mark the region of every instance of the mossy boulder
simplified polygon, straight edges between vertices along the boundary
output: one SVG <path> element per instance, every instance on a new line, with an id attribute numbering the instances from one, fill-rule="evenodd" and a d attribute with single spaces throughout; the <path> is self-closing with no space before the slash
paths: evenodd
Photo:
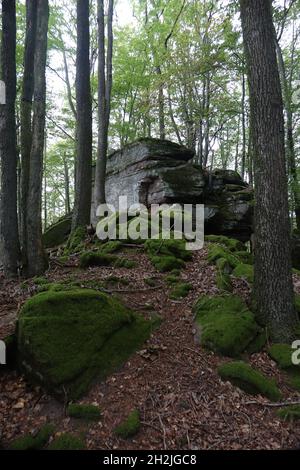
<path id="1" fill-rule="evenodd" d="M 219 259 L 226 260 L 229 266 L 233 269 L 240 264 L 240 260 L 239 259 L 235 254 L 236 253 L 231 252 L 227 249 L 226 248 L 216 244 L 211 244 L 208 249 L 208 256 L 207 258 L 210 264 L 216 264 Z"/>
<path id="2" fill-rule="evenodd" d="M 40 429 L 36 435 L 28 434 L 20 437 L 14 440 L 10 445 L 10 449 L 13 450 L 25 451 L 30 450 L 41 450 L 48 442 L 55 430 L 54 426 L 50 424 L 46 424 Z"/>
<path id="3" fill-rule="evenodd" d="M 139 430 L 141 425 L 140 420 L 140 414 L 138 410 L 133 410 L 125 420 L 118 426 L 114 429 L 114 433 L 119 437 L 123 439 L 127 439 L 134 436 L 138 433 Z"/>
<path id="4" fill-rule="evenodd" d="M 289 385 L 296 390 L 300 391 L 300 364 L 293 364 L 293 356 L 296 350 L 292 348 L 290 344 L 274 344 L 269 348 L 268 352 L 270 356 L 277 364 L 281 369 L 287 372 L 288 376 L 288 385 Z M 297 354 L 297 358 L 299 358 L 299 354 Z"/>
<path id="5" fill-rule="evenodd" d="M 75 404 L 69 404 L 67 408 L 67 414 L 68 416 L 73 418 L 80 419 L 88 421 L 98 421 L 101 417 L 101 412 L 100 408 L 94 405 L 86 404 L 77 404 L 73 403 Z"/>
<path id="6" fill-rule="evenodd" d="M 278 416 L 286 421 L 290 421 L 299 420 L 300 418 L 300 405 L 290 405 L 292 406 L 287 406 L 279 409 L 277 412 L 277 414 Z"/>
<path id="7" fill-rule="evenodd" d="M 196 316 L 196 321 L 200 329 L 200 339 L 203 346 L 220 354 L 231 357 L 239 357 L 262 331 L 255 321 L 254 315 L 250 312 L 245 304 L 239 297 L 232 295 L 224 295 L 212 297 L 204 296 L 195 304 L 194 309 Z"/>
<path id="8" fill-rule="evenodd" d="M 71 213 L 59 220 L 45 231 L 43 235 L 43 243 L 46 248 L 52 248 L 60 245 L 64 243 L 67 239 L 71 231 L 72 217 Z"/>
<path id="9" fill-rule="evenodd" d="M 182 282 L 178 283 L 173 288 L 170 295 L 170 298 L 173 300 L 181 299 L 187 297 L 192 288 L 191 284 L 187 283 L 180 283 Z"/>
<path id="10" fill-rule="evenodd" d="M 192 253 L 186 249 L 186 242 L 183 240 L 151 240 L 146 241 L 144 246 L 146 251 L 147 252 L 152 263 L 158 271 L 163 272 L 170 272 L 177 269 L 181 269 L 185 267 L 185 262 L 192 259 Z"/>
<path id="11" fill-rule="evenodd" d="M 229 381 L 234 385 L 252 395 L 261 395 L 266 397 L 272 401 L 276 401 L 281 398 L 281 394 L 276 384 L 275 380 L 267 378 L 259 371 L 253 368 L 249 364 L 242 362 L 233 362 L 224 364 L 218 367 L 218 372 L 222 380 Z"/>
<path id="12" fill-rule="evenodd" d="M 86 446 L 85 442 L 80 438 L 71 434 L 67 433 L 62 433 L 54 439 L 52 443 L 49 445 L 48 450 L 58 451 L 63 450 L 83 450 L 87 447 Z"/>
<path id="13" fill-rule="evenodd" d="M 139 348 L 150 336 L 153 324 L 126 308 L 117 300 L 102 293 L 91 290 L 78 290 L 59 292 L 50 291 L 39 294 L 27 301 L 20 312 L 18 323 L 18 339 L 19 361 L 22 369 L 28 377 L 42 385 L 45 389 L 59 397 L 76 399 L 86 392 L 94 378 L 103 378 L 121 366 L 135 350 Z"/>
<path id="14" fill-rule="evenodd" d="M 248 283 L 252 284 L 254 281 L 254 269 L 252 265 L 248 264 L 241 263 L 236 266 L 236 267 L 233 271 L 233 276 L 239 278 L 246 280 Z"/>

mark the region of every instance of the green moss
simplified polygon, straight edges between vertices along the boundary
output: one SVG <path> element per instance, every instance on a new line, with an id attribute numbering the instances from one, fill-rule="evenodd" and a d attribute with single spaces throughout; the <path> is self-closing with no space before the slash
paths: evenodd
<path id="1" fill-rule="evenodd" d="M 300 391 L 300 365 L 295 365 L 292 361 L 292 357 L 295 351 L 289 344 L 274 344 L 269 348 L 268 352 L 271 358 L 276 362 L 279 367 L 287 372 L 288 376 L 288 385 L 297 390 Z"/>
<path id="2" fill-rule="evenodd" d="M 133 410 L 129 415 L 124 422 L 123 422 L 118 426 L 114 429 L 114 433 L 119 437 L 123 439 L 127 439 L 134 436 L 138 433 L 139 430 L 141 425 L 140 420 L 140 414 L 138 410 Z"/>
<path id="3" fill-rule="evenodd" d="M 235 268 L 232 274 L 235 277 L 247 280 L 250 284 L 252 284 L 254 280 L 254 269 L 252 265 L 246 264 L 241 263 Z"/>
<path id="4" fill-rule="evenodd" d="M 226 259 L 227 263 L 233 270 L 240 262 L 239 258 L 225 248 L 219 245 L 213 244 L 211 244 L 208 249 L 208 258 L 207 256 L 208 261 L 212 264 L 216 264 L 216 262 L 220 259 Z"/>
<path id="5" fill-rule="evenodd" d="M 36 436 L 30 435 L 32 434 L 25 435 L 13 441 L 10 446 L 10 450 L 18 450 L 22 451 L 27 450 L 39 450 L 43 448 L 48 442 L 55 429 L 53 425 L 47 424 L 41 428 L 38 432 Z"/>
<path id="6" fill-rule="evenodd" d="M 183 240 L 154 240 L 150 239 L 145 242 L 145 248 L 147 252 L 151 257 L 156 256 L 162 255 L 167 256 L 172 256 L 184 261 L 188 261 L 192 259 L 192 255 L 191 251 L 186 250 L 186 242 Z"/>
<path id="7" fill-rule="evenodd" d="M 175 300 L 187 297 L 187 296 L 192 289 L 192 288 L 191 284 L 187 283 L 178 283 L 172 290 L 170 296 L 171 299 Z"/>
<path id="8" fill-rule="evenodd" d="M 255 321 L 254 316 L 247 308 L 243 301 L 239 297 L 231 295 L 208 297 L 202 297 L 196 304 L 194 308 L 196 315 L 196 321 L 201 330 L 201 342 L 203 346 L 220 354 L 231 357 L 239 357 L 247 348 L 261 330 Z"/>
<path id="9" fill-rule="evenodd" d="M 161 272 L 169 272 L 173 270 L 174 269 L 180 269 L 184 268 L 185 264 L 184 261 L 173 256 L 151 256 L 150 259 L 152 263 L 157 270 Z"/>
<path id="10" fill-rule="evenodd" d="M 288 369 L 296 367 L 298 367 L 292 364 L 292 356 L 295 351 L 291 347 L 291 345 L 285 344 L 274 344 L 269 348 L 268 352 L 270 356 L 278 365 L 281 369 Z"/>
<path id="11" fill-rule="evenodd" d="M 18 323 L 18 347 L 20 354 L 20 365 L 28 377 L 41 384 L 49 391 L 60 397 L 76 399 L 86 392 L 93 379 L 97 377 L 103 378 L 121 366 L 135 350 L 139 348 L 152 332 L 152 323 L 130 311 L 114 298 L 96 291 L 79 289 L 66 292 L 56 292 L 50 291 L 39 294 L 27 301 L 21 311 Z"/>
<path id="12" fill-rule="evenodd" d="M 59 436 L 55 438 L 53 442 L 49 445 L 48 450 L 54 450 L 52 451 L 63 450 L 82 450 L 86 448 L 85 442 L 81 439 L 78 437 L 68 433 L 64 433 Z"/>
<path id="13" fill-rule="evenodd" d="M 122 248 L 123 244 L 120 241 L 116 240 L 112 240 L 114 241 L 110 241 L 102 245 L 100 251 L 103 254 L 110 254 L 114 253 L 118 251 Z"/>
<path id="14" fill-rule="evenodd" d="M 33 282 L 37 285 L 42 286 L 49 283 L 49 280 L 47 278 L 43 277 L 35 277 L 34 279 L 33 277 Z"/>
<path id="15" fill-rule="evenodd" d="M 243 390 L 252 395 L 262 395 L 268 398 L 272 401 L 276 401 L 281 398 L 281 394 L 274 380 L 265 377 L 262 373 L 243 362 L 233 362 L 221 365 L 218 369 L 218 373 L 223 380 L 229 381 Z"/>
<path id="16" fill-rule="evenodd" d="M 241 262 L 249 265 L 253 265 L 254 261 L 254 259 L 253 254 L 245 251 L 237 251 L 236 253 L 235 251 L 235 256 L 237 256 L 240 260 Z"/>
<path id="17" fill-rule="evenodd" d="M 231 251 L 241 251 L 246 249 L 244 244 L 238 240 L 226 237 L 227 236 L 209 235 L 205 237 L 205 241 L 209 243 L 217 243 L 223 245 Z"/>
<path id="18" fill-rule="evenodd" d="M 79 252 L 83 247 L 82 243 L 85 239 L 86 237 L 86 228 L 82 226 L 77 228 L 72 232 L 71 233 L 69 238 L 65 249 L 64 252 L 65 256 L 75 252 Z"/>
<path id="19" fill-rule="evenodd" d="M 277 411 L 277 415 L 281 418 L 287 421 L 291 421 L 298 420 L 300 419 L 300 405 L 292 405 L 280 409 Z"/>
<path id="20" fill-rule="evenodd" d="M 69 404 L 67 408 L 67 412 L 68 416 L 79 419 L 81 419 L 89 421 L 98 421 L 101 417 L 101 411 L 97 406 L 86 404 Z"/>
<path id="21" fill-rule="evenodd" d="M 220 271 L 225 274 L 230 274 L 232 271 L 231 265 L 229 263 L 226 258 L 218 258 L 216 262 L 216 266 L 218 269 Z"/>
<path id="22" fill-rule="evenodd" d="M 166 278 L 166 280 L 169 285 L 173 285 L 178 283 L 179 281 L 179 280 L 178 276 L 171 274 L 169 274 Z"/>
<path id="23" fill-rule="evenodd" d="M 228 292 L 232 292 L 233 288 L 231 281 L 230 275 L 218 270 L 216 280 L 216 284 L 219 290 L 223 290 Z"/>

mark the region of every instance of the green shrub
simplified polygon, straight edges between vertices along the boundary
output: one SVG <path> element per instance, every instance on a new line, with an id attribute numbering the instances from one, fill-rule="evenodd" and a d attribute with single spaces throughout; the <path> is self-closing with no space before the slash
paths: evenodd
<path id="1" fill-rule="evenodd" d="M 196 316 L 196 321 L 200 328 L 201 332 L 201 344 L 208 349 L 212 350 L 220 354 L 231 357 L 239 357 L 257 336 L 261 330 L 255 321 L 254 315 L 249 311 L 244 303 L 239 297 L 231 295 L 223 295 L 225 296 L 203 297 L 195 304 L 194 309 Z"/>
<path id="2" fill-rule="evenodd" d="M 50 450 L 56 451 L 59 450 L 82 450 L 86 448 L 86 446 L 83 440 L 78 437 L 68 433 L 64 433 L 59 436 L 55 438 L 48 448 Z"/>
<path id="3" fill-rule="evenodd" d="M 118 426 L 116 427 L 114 431 L 117 436 L 123 439 L 126 439 L 132 437 L 137 434 L 139 430 L 141 425 L 140 420 L 140 414 L 138 410 L 133 410 L 129 415 L 124 422 L 123 422 Z"/>
<path id="4" fill-rule="evenodd" d="M 36 436 L 30 435 L 32 434 L 25 435 L 13 441 L 10 446 L 11 450 L 39 450 L 43 448 L 48 442 L 55 429 L 53 425 L 47 424 L 42 427 L 38 432 Z"/>
<path id="5" fill-rule="evenodd" d="M 260 372 L 244 362 L 233 362 L 221 365 L 218 369 L 218 373 L 222 379 L 230 382 L 251 395 L 262 395 L 268 398 L 272 401 L 276 401 L 281 398 L 281 394 L 274 380 L 272 380 L 266 377 Z"/>
<path id="6" fill-rule="evenodd" d="M 89 421 L 89 420 L 93 421 L 98 421 L 101 417 L 101 411 L 97 406 L 86 404 L 69 404 L 67 408 L 67 412 L 68 416 L 79 419 L 83 419 Z"/>

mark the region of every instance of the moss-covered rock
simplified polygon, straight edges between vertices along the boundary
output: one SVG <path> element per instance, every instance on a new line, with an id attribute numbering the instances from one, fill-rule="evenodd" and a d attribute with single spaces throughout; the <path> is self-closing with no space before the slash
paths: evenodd
<path id="1" fill-rule="evenodd" d="M 43 237 L 43 243 L 46 248 L 52 248 L 60 245 L 64 243 L 67 239 L 70 233 L 71 229 L 72 219 L 72 214 L 62 218 L 57 222 L 51 226 L 44 232 Z"/>
<path id="2" fill-rule="evenodd" d="M 287 421 L 291 421 L 298 420 L 300 419 L 300 405 L 290 405 L 292 406 L 287 406 L 283 408 L 281 408 L 277 411 L 277 415 L 281 418 Z"/>
<path id="3" fill-rule="evenodd" d="M 92 380 L 97 377 L 103 378 L 122 365 L 133 352 L 140 347 L 150 335 L 152 330 L 152 323 L 137 315 L 123 306 L 119 301 L 100 292 L 79 289 L 66 292 L 57 292 L 49 291 L 37 295 L 26 302 L 20 313 L 18 323 L 18 344 L 20 365 L 28 377 L 41 384 L 49 391 L 60 397 L 75 399 L 82 395 L 88 388 Z"/>
<path id="4" fill-rule="evenodd" d="M 118 426 L 114 429 L 114 433 L 119 437 L 123 439 L 127 439 L 134 436 L 138 433 L 139 430 L 141 425 L 140 420 L 140 414 L 138 410 L 133 410 L 126 419 L 125 421 L 124 421 Z"/>
<path id="5" fill-rule="evenodd" d="M 169 272 L 175 269 L 181 269 L 185 267 L 185 262 L 182 260 L 173 256 L 167 256 L 163 255 L 165 256 L 151 256 L 150 259 L 152 263 L 157 270 L 161 272 Z"/>
<path id="6" fill-rule="evenodd" d="M 100 249 L 100 252 L 103 254 L 111 254 L 116 252 L 122 249 L 123 245 L 122 242 L 121 242 L 117 240 L 113 240 L 103 244 Z"/>
<path id="7" fill-rule="evenodd" d="M 238 240 L 224 236 L 218 235 L 207 235 L 209 236 L 205 236 L 205 241 L 209 243 L 215 243 L 223 245 L 231 251 L 242 251 L 246 249 L 244 244 Z"/>
<path id="8" fill-rule="evenodd" d="M 239 263 L 233 271 L 233 276 L 239 278 L 244 279 L 250 283 L 251 285 L 254 281 L 254 270 L 253 265 L 241 263 L 240 265 Z"/>
<path id="9" fill-rule="evenodd" d="M 48 442 L 55 430 L 54 426 L 50 424 L 47 424 L 40 429 L 36 435 L 28 434 L 16 439 L 11 443 L 10 448 L 12 450 L 26 451 L 27 450 L 41 450 Z"/>
<path id="10" fill-rule="evenodd" d="M 231 295 L 210 297 L 206 296 L 201 298 L 195 305 L 194 309 L 196 316 L 196 321 L 201 331 L 200 335 L 201 343 L 203 346 L 220 354 L 231 357 L 238 357 L 242 354 L 261 331 L 260 327 L 256 324 L 254 316 L 239 297 Z"/>
<path id="11" fill-rule="evenodd" d="M 187 297 L 187 296 L 192 289 L 192 288 L 191 284 L 187 283 L 179 283 L 175 285 L 170 294 L 170 298 L 174 300 L 175 300 Z"/>
<path id="12" fill-rule="evenodd" d="M 183 240 L 151 240 L 153 239 L 145 241 L 145 249 L 148 254 L 151 261 L 155 268 L 161 272 L 170 272 L 174 270 L 179 270 L 185 267 L 185 262 L 192 259 L 192 253 L 186 249 L 186 242 Z"/>
<path id="13" fill-rule="evenodd" d="M 98 421 L 101 417 L 101 411 L 98 406 L 87 404 L 69 404 L 67 408 L 67 415 L 73 418 L 86 420 L 87 421 Z"/>
<path id="14" fill-rule="evenodd" d="M 288 344 L 274 344 L 269 348 L 268 352 L 271 358 L 277 363 L 280 368 L 285 370 L 292 369 L 298 366 L 296 366 L 292 363 L 292 359 L 293 353 L 296 351 Z M 299 369 L 300 371 L 300 366 Z"/>
<path id="15" fill-rule="evenodd" d="M 83 450 L 87 447 L 86 446 L 85 442 L 80 438 L 71 434 L 67 433 L 62 433 L 54 439 L 52 443 L 49 445 L 48 450 L 58 451 L 61 450 Z"/>
<path id="16" fill-rule="evenodd" d="M 296 390 L 300 391 L 300 365 L 293 364 L 293 354 L 297 351 L 294 349 L 292 349 L 291 345 L 287 344 L 274 344 L 269 348 L 268 352 L 271 358 L 276 362 L 279 367 L 287 372 L 288 376 L 287 382 L 290 387 Z"/>
<path id="17" fill-rule="evenodd" d="M 217 286 L 219 290 L 227 291 L 228 292 L 232 292 L 233 288 L 230 275 L 220 270 L 217 271 L 216 282 Z"/>
<path id="18" fill-rule="evenodd" d="M 268 378 L 259 371 L 253 368 L 245 362 L 231 362 L 219 366 L 218 371 L 219 374 L 222 379 L 230 382 L 251 395 L 261 395 L 266 397 L 275 402 L 281 398 L 281 394 L 274 380 Z"/>
<path id="19" fill-rule="evenodd" d="M 233 269 L 237 266 L 240 262 L 239 258 L 233 253 L 226 249 L 226 248 L 216 244 L 211 244 L 208 249 L 208 256 L 207 258 L 210 264 L 216 264 L 219 259 L 226 260 L 229 266 Z"/>

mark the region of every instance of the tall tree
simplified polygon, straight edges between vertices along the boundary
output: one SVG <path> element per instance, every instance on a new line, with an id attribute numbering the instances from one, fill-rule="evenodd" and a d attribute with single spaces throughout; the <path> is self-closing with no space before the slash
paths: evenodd
<path id="1" fill-rule="evenodd" d="M 76 81 L 77 135 L 77 149 L 76 172 L 75 197 L 72 226 L 73 230 L 81 226 L 87 226 L 90 222 L 91 200 L 91 193 L 92 169 L 92 106 L 91 95 L 90 72 L 90 39 L 89 16 L 89 3 L 85 0 L 77 0 L 77 53 L 76 68 L 77 72 Z"/>
<path id="2" fill-rule="evenodd" d="M 27 202 L 29 187 L 30 159 L 32 140 L 32 106 L 34 86 L 34 61 L 36 38 L 37 4 L 36 0 L 26 0 L 26 30 L 24 60 L 24 66 L 20 112 L 21 136 L 21 190 L 20 213 L 20 238 L 22 253 L 23 265 L 27 265 Z"/>
<path id="3" fill-rule="evenodd" d="M 27 202 L 27 247 L 28 253 L 27 276 L 33 276 L 38 275 L 44 272 L 47 263 L 42 241 L 41 198 L 42 200 L 42 182 L 43 160 L 45 132 L 46 100 L 46 71 L 47 49 L 48 19 L 49 21 L 49 7 L 48 0 L 37 0 L 37 15 L 36 42 L 34 66 L 34 93 L 33 110 L 32 141 L 30 157 L 30 165 L 29 188 Z"/>
<path id="4" fill-rule="evenodd" d="M 295 310 L 291 269 L 290 230 L 285 152 L 283 106 L 279 75 L 275 48 L 271 1 L 261 0 L 240 0 L 240 6 L 249 84 L 251 113 L 251 123 L 254 153 L 255 187 L 255 275 L 254 290 L 258 320 L 266 326 L 271 339 L 277 342 L 288 342 L 293 338 L 297 319 Z"/>
<path id="5" fill-rule="evenodd" d="M 95 187 L 94 200 L 96 209 L 101 204 L 106 202 L 105 191 L 106 165 L 107 161 L 108 141 L 108 128 L 109 130 L 111 92 L 112 86 L 112 66 L 113 44 L 113 28 L 114 0 L 109 0 L 107 24 L 107 54 L 105 54 L 105 32 L 104 9 L 104 0 L 98 0 L 98 86 L 98 147 L 95 180 Z"/>
<path id="6" fill-rule="evenodd" d="M 17 275 L 19 256 L 19 243 L 18 228 L 17 205 L 17 161 L 16 138 L 16 119 L 15 112 L 16 90 L 16 5 L 15 0 L 2 0 L 2 33 L 1 56 L 1 78 L 5 84 L 6 90 L 5 104 L 0 104 L 0 149 L 1 171 L 0 230 L 1 253 L 5 276 L 9 277 L 13 277 Z"/>

